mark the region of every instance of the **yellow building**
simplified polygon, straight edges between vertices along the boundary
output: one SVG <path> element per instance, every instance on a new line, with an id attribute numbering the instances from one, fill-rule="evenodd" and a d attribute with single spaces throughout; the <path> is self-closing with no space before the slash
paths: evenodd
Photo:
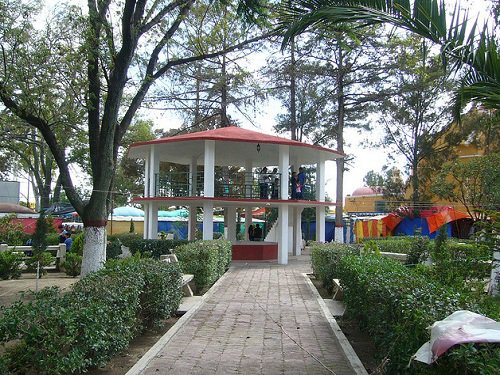
<path id="1" fill-rule="evenodd" d="M 363 186 L 365 187 L 360 187 L 354 190 L 352 194 L 346 196 L 344 206 L 344 211 L 351 213 L 361 213 L 386 212 L 386 202 L 383 197 L 383 194 L 377 192 L 373 189 L 369 187 Z"/>

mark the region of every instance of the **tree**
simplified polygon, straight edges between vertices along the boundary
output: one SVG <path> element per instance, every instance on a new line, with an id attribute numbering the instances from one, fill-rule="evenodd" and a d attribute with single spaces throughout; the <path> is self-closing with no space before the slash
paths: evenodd
<path id="1" fill-rule="evenodd" d="M 435 145 L 436 136 L 448 123 L 451 119 L 449 115 L 450 109 L 446 104 L 447 95 L 450 91 L 450 85 L 436 58 L 430 54 L 425 41 L 415 36 L 410 36 L 406 39 L 394 38 L 395 49 L 394 56 L 396 62 L 389 81 L 392 87 L 393 94 L 384 100 L 378 122 L 384 128 L 385 134 L 381 144 L 387 148 L 394 148 L 397 152 L 405 157 L 408 168 L 411 172 L 410 176 L 413 206 L 417 207 L 420 203 L 429 199 L 424 194 L 421 184 L 424 175 L 420 171 L 421 163 L 425 160 L 429 160 L 440 152 L 439 148 Z"/>
<path id="2" fill-rule="evenodd" d="M 184 119 L 183 129 L 190 132 L 228 126 L 235 123 L 230 113 L 240 113 L 251 122 L 251 118 L 245 110 L 248 105 L 255 105 L 255 101 L 261 98 L 260 91 L 252 73 L 245 62 L 248 55 L 259 50 L 260 46 L 248 45 L 239 50 L 222 54 L 209 59 L 198 61 L 192 64 L 175 67 L 175 74 L 165 78 L 159 83 L 158 94 L 153 100 L 181 113 Z M 183 48 L 194 54 L 199 53 L 201 46 L 209 46 L 213 49 L 224 50 L 229 46 L 244 41 L 248 35 L 254 33 L 260 26 L 256 24 L 242 23 L 236 9 L 237 3 L 225 2 L 199 1 L 193 7 L 192 17 L 184 21 L 186 26 L 183 37 Z"/>
<path id="3" fill-rule="evenodd" d="M 377 29 L 373 28 L 361 34 L 354 30 L 342 29 L 334 32 L 322 30 L 294 39 L 290 46 L 294 54 L 290 54 L 290 61 L 281 64 L 273 63 L 279 69 L 274 69 L 275 86 L 279 87 L 278 95 L 288 112 L 279 118 L 278 126 L 283 130 L 289 130 L 301 141 L 304 133 L 313 144 L 334 146 L 341 154 L 345 150 L 344 129 L 348 127 L 360 129 L 369 129 L 368 115 L 376 102 L 380 100 L 384 95 L 381 83 L 386 74 L 388 61 L 373 58 L 374 46 L 379 46 Z M 349 157 L 337 160 L 336 227 L 342 227 L 343 174 Z"/>
<path id="4" fill-rule="evenodd" d="M 285 31 L 283 45 L 287 44 L 293 37 L 303 32 L 310 27 L 332 29 L 344 24 L 355 24 L 359 27 L 383 23 L 387 23 L 419 35 L 440 46 L 444 64 L 448 66 L 452 63 L 450 71 L 455 72 L 464 68 L 465 72 L 455 96 L 455 117 L 459 117 L 460 111 L 467 102 L 472 101 L 481 103 L 488 108 L 500 109 L 500 64 L 495 29 L 491 30 L 487 24 L 478 28 L 478 21 L 468 21 L 468 11 L 463 12 L 456 4 L 449 23 L 447 19 L 447 12 L 444 0 L 387 1 L 371 0 L 299 0 L 286 3 L 282 8 L 281 29 Z"/>
<path id="5" fill-rule="evenodd" d="M 391 168 L 385 164 L 382 168 L 382 173 L 378 173 L 373 171 L 368 172 L 363 179 L 366 185 L 368 186 L 378 193 L 382 193 L 383 197 L 386 201 L 386 210 L 393 210 L 399 207 L 405 200 L 405 189 L 406 187 L 399 170 L 395 167 Z"/>
<path id="6" fill-rule="evenodd" d="M 221 55 L 262 39 L 263 35 L 249 35 L 247 40 L 222 50 L 209 50 L 203 47 L 195 54 L 180 50 L 173 52 L 177 37 L 194 4 L 195 0 L 176 0 L 172 2 L 126 0 L 119 2 L 107 1 L 103 2 L 89 1 L 87 13 L 83 14 L 80 8 L 58 5 L 60 20 L 45 27 L 61 28 L 58 39 L 49 44 L 41 43 L 37 35 L 45 35 L 33 27 L 37 9 L 18 0 L 2 2 L 2 69 L 0 73 L 0 99 L 8 111 L 39 131 L 47 144 L 59 169 L 66 195 L 84 222 L 85 239 L 82 275 L 100 269 L 105 260 L 105 228 L 113 189 L 114 175 L 120 144 L 147 93 L 159 78 L 169 73 L 174 67 Z M 59 126 L 68 129 L 84 129 L 88 135 L 88 150 L 92 189 L 88 197 L 78 194 L 64 145 L 54 129 Z M 259 5 L 256 1 L 240 2 L 239 10 L 252 17 Z M 73 110 L 68 110 L 67 101 L 75 103 Z M 83 109 L 83 121 L 79 116 Z"/>
<path id="7" fill-rule="evenodd" d="M 464 205 L 469 215 L 475 220 L 486 220 L 487 211 L 500 210 L 500 170 L 498 166 L 500 162 L 500 153 L 497 152 L 468 160 L 462 160 L 458 159 L 444 164 L 432 186 L 432 191 L 440 197 L 455 202 L 459 202 Z"/>

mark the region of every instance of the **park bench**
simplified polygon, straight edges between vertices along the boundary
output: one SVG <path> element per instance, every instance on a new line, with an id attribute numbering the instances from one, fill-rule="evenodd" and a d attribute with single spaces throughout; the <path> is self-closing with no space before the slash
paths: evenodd
<path id="1" fill-rule="evenodd" d="M 53 245 L 47 246 L 46 251 L 51 253 L 55 256 L 53 257 L 60 262 L 64 262 L 66 257 L 66 244 L 60 244 L 58 245 Z M 8 251 L 12 251 L 25 254 L 33 251 L 32 246 L 10 246 L 6 244 L 0 244 L 0 252 Z M 29 258 L 29 255 L 26 255 L 25 258 Z"/>
<path id="2" fill-rule="evenodd" d="M 182 277 L 182 284 L 181 282 L 183 292 L 185 297 L 191 297 L 194 295 L 191 288 L 189 284 L 193 279 L 195 275 L 189 274 L 183 274 Z M 168 254 L 164 255 L 160 255 L 160 261 L 162 261 L 170 263 L 175 263 L 179 262 L 175 254 Z"/>

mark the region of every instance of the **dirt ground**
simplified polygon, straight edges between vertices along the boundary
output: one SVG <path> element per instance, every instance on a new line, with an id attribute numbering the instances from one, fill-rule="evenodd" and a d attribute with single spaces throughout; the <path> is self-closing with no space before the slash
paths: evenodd
<path id="1" fill-rule="evenodd" d="M 95 375 L 123 375 L 173 326 L 179 317 L 174 317 L 165 321 L 163 326 L 159 329 L 154 331 L 147 331 L 133 340 L 125 351 L 113 357 L 105 367 L 89 370 L 86 374 Z M 50 286 L 58 286 L 64 290 L 68 288 L 74 283 L 78 281 L 78 278 L 69 277 L 62 273 L 50 273 L 37 281 L 34 274 L 23 274 L 19 280 L 0 280 L 0 306 L 8 306 L 22 297 L 22 291 L 40 289 Z M 377 362 L 375 359 L 375 348 L 373 343 L 369 336 L 360 330 L 356 321 L 346 316 L 336 319 L 340 327 L 365 367 L 370 374 L 376 374 Z M 319 282 L 313 279 L 313 283 L 320 293 L 323 298 L 332 298 Z"/>

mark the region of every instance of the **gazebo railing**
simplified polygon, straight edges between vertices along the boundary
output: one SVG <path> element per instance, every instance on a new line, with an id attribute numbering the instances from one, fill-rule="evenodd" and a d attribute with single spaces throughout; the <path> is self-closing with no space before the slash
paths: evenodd
<path id="1" fill-rule="evenodd" d="M 260 199 L 281 199 L 281 174 L 270 175 L 270 178 L 263 180 L 259 173 L 241 172 L 227 176 L 216 176 L 214 182 L 214 198 L 221 198 Z M 155 197 L 204 197 L 204 179 L 202 174 L 198 174 L 193 184 L 189 172 L 172 172 L 170 173 L 155 174 Z M 302 199 L 309 200 L 315 200 L 315 193 L 311 185 L 306 185 Z M 283 198 L 286 199 L 291 196 L 291 188 L 289 187 L 289 197 Z"/>

